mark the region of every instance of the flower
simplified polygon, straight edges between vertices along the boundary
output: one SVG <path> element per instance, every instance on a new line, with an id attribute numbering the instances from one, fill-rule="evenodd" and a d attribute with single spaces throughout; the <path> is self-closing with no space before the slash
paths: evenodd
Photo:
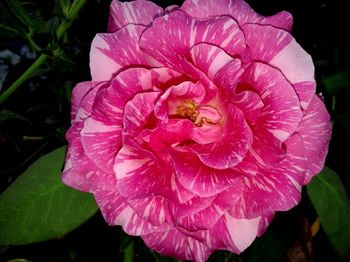
<path id="1" fill-rule="evenodd" d="M 268 18 L 257 14 L 243 0 L 186 0 L 181 7 L 171 6 L 164 10 L 149 1 L 119 2 L 115 0 L 111 4 L 108 33 L 97 34 L 91 45 L 90 62 L 92 80 L 78 84 L 73 90 L 72 107 L 72 125 L 66 135 L 69 143 L 63 180 L 69 186 L 93 194 L 107 222 L 112 225 L 121 225 L 126 233 L 142 237 L 146 245 L 162 254 L 181 259 L 204 261 L 214 250 L 221 249 L 239 253 L 246 249 L 256 237 L 262 235 L 276 212 L 288 210 L 300 202 L 301 190 L 323 167 L 330 137 L 330 119 L 322 101 L 315 93 L 314 67 L 311 58 L 291 36 L 292 16 L 285 11 Z"/>

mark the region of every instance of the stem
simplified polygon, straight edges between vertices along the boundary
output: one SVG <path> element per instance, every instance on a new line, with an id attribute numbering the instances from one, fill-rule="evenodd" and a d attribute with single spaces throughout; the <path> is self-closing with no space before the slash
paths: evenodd
<path id="1" fill-rule="evenodd" d="M 12 95 L 25 81 L 29 79 L 36 70 L 46 61 L 47 57 L 47 55 L 43 54 L 41 54 L 37 59 L 21 76 L 6 90 L 1 94 L 0 99 L 0 105 L 5 101 L 6 101 L 8 97 Z"/>
<path id="2" fill-rule="evenodd" d="M 0 95 L 0 105 L 7 100 L 9 96 L 11 96 L 22 84 L 29 79 L 36 70 L 45 62 L 48 57 L 47 55 L 43 54 L 41 54 L 37 59 L 19 78 L 6 90 Z M 70 26 L 77 16 L 79 12 L 83 6 L 85 4 L 86 0 L 75 0 L 72 4 L 70 10 L 71 8 L 69 15 L 66 20 L 62 21 L 56 32 L 57 39 L 61 39 L 64 34 Z"/>
<path id="3" fill-rule="evenodd" d="M 134 241 L 132 241 L 127 247 L 124 251 L 124 262 L 133 262 L 134 254 Z"/>

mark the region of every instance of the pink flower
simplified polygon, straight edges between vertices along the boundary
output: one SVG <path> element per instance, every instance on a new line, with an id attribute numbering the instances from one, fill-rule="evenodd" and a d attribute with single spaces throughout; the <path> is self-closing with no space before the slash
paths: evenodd
<path id="1" fill-rule="evenodd" d="M 72 125 L 67 134 L 69 145 L 63 179 L 67 185 L 93 194 L 107 222 L 112 225 L 121 225 L 126 233 L 142 237 L 146 245 L 160 253 L 180 259 L 203 261 L 215 250 L 220 249 L 240 253 L 265 231 L 275 212 L 289 210 L 300 201 L 301 187 L 309 182 L 323 167 L 330 137 L 330 125 L 329 116 L 322 101 L 315 93 L 314 67 L 310 56 L 304 51 L 290 34 L 293 19 L 289 13 L 282 12 L 270 17 L 259 16 L 243 0 L 186 0 L 181 7 L 171 6 L 164 10 L 151 2 L 141 0 L 123 3 L 113 0 L 107 33 L 97 34 L 92 43 L 90 57 L 92 81 L 80 83 L 73 89 L 72 110 Z"/>

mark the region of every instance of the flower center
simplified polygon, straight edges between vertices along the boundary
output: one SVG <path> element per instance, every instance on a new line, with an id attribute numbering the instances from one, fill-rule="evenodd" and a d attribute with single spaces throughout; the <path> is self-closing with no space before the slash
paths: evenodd
<path id="1" fill-rule="evenodd" d="M 219 113 L 213 108 L 209 106 L 199 106 L 193 101 L 189 99 L 185 100 L 181 103 L 181 104 L 176 107 L 176 115 L 179 117 L 188 119 L 192 121 L 196 126 L 201 127 L 202 127 L 204 123 L 211 124 L 217 124 L 221 119 L 221 117 Z"/>
<path id="2" fill-rule="evenodd" d="M 199 114 L 197 110 L 197 106 L 196 103 L 191 100 L 186 100 L 181 103 L 181 104 L 177 106 L 176 110 L 176 114 L 182 118 L 186 118 L 190 120 L 194 123 L 195 123 L 197 119 Z"/>

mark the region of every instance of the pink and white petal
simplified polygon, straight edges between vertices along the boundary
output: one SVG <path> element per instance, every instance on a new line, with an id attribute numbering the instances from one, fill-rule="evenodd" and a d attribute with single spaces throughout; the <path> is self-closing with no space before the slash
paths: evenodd
<path id="1" fill-rule="evenodd" d="M 121 72 L 111 81 L 106 83 L 105 88 L 101 88 L 98 93 L 93 106 L 93 111 L 92 118 L 110 125 L 120 125 L 122 128 L 122 119 L 124 112 L 123 112 L 126 105 L 136 94 L 153 90 L 156 79 L 158 77 L 156 73 L 144 68 L 130 68 Z"/>
<path id="2" fill-rule="evenodd" d="M 236 186 L 239 182 L 240 174 L 236 171 L 230 169 L 226 169 L 220 170 L 214 169 L 205 165 L 197 158 L 196 154 L 189 152 L 176 152 L 175 150 L 171 153 L 175 171 L 178 179 L 182 186 L 183 186 L 188 190 L 201 197 L 207 197 L 214 196 L 228 188 Z"/>
<path id="3" fill-rule="evenodd" d="M 87 118 L 84 123 L 84 127 L 81 131 L 81 141 L 86 155 L 90 158 L 93 163 L 102 170 L 108 173 L 113 173 L 113 169 L 114 159 L 117 153 L 122 146 L 121 139 L 121 127 L 119 123 L 115 125 L 111 124 L 107 124 L 103 122 L 96 120 L 92 118 Z"/>
<path id="4" fill-rule="evenodd" d="M 294 133 L 302 117 L 299 99 L 293 87 L 278 70 L 260 62 L 254 62 L 241 78 L 242 84 L 237 88 L 241 90 L 255 91 L 260 97 L 264 106 L 261 110 L 259 117 L 252 128 L 254 135 L 254 141 L 250 150 L 260 164 L 269 166 L 279 162 L 286 155 L 282 148 L 282 144 L 290 135 Z"/>
<path id="5" fill-rule="evenodd" d="M 246 155 L 251 145 L 253 138 L 251 130 L 247 123 L 241 110 L 232 104 L 228 104 L 226 110 L 227 110 L 226 115 L 222 114 L 223 120 L 223 132 L 220 140 L 214 143 L 203 145 L 199 144 L 189 145 L 188 148 L 197 154 L 202 163 L 210 167 L 218 169 L 224 169 L 232 167 L 238 164 Z"/>
<path id="6" fill-rule="evenodd" d="M 143 234 L 147 234 L 155 232 L 165 232 L 169 230 L 170 226 L 165 223 L 158 226 L 154 226 L 146 220 L 137 215 L 130 206 L 126 203 L 125 199 L 113 191 L 106 191 L 102 190 L 94 193 L 95 198 L 98 205 L 106 221 L 111 225 L 121 225 L 126 233 L 130 235 L 139 236 Z"/>
<path id="7" fill-rule="evenodd" d="M 264 26 L 256 24 L 248 24 L 243 27 L 247 43 L 252 53 L 252 60 L 261 61 L 269 64 L 279 69 L 287 79 L 291 83 L 295 86 L 296 91 L 299 97 L 303 109 L 305 109 L 312 98 L 316 87 L 314 77 L 314 67 L 311 56 L 304 50 L 302 48 L 288 32 L 269 26 Z M 255 40 L 259 38 L 259 42 Z"/>
<path id="8" fill-rule="evenodd" d="M 91 45 L 90 56 L 90 67 L 92 79 L 94 81 L 105 81 L 110 80 L 113 75 L 118 72 L 121 68 L 130 66 L 141 65 L 145 65 L 147 64 L 139 47 L 138 42 L 142 32 L 143 32 L 146 26 L 129 24 L 115 33 L 97 34 L 93 40 Z"/>
<path id="9" fill-rule="evenodd" d="M 69 143 L 66 159 L 66 163 L 62 178 L 63 182 L 68 185 L 79 190 L 89 192 L 93 192 L 97 190 L 102 188 L 112 190 L 115 186 L 115 179 L 113 174 L 108 174 L 104 172 L 100 169 L 87 157 L 81 144 L 80 138 L 76 136 L 76 132 L 79 134 L 82 128 L 83 122 L 80 122 L 75 125 L 71 127 L 67 133 L 67 136 Z"/>
<path id="10" fill-rule="evenodd" d="M 231 16 L 241 25 L 248 23 L 254 23 L 270 25 L 290 31 L 291 31 L 293 20 L 292 15 L 289 13 L 284 11 L 280 12 L 275 15 L 267 17 L 260 15 L 253 10 L 247 3 L 242 0 L 186 0 L 182 5 L 181 9 L 185 11 L 190 15 L 194 17 L 201 18 L 206 18 L 214 16 L 227 15 Z"/>
<path id="11" fill-rule="evenodd" d="M 213 251 L 207 246 L 200 242 L 194 239 L 183 234 L 175 228 L 166 232 L 157 233 L 153 233 L 141 236 L 147 246 L 156 251 L 162 255 L 169 256 L 177 259 L 186 260 L 192 260 L 198 262 L 206 261 L 206 260 Z"/>
<path id="12" fill-rule="evenodd" d="M 313 97 L 315 93 L 316 89 L 316 82 L 314 81 L 310 81 L 308 82 L 301 82 L 293 84 L 294 87 L 297 94 L 299 98 L 301 107 L 303 110 L 307 109 L 307 108 Z"/>
<path id="13" fill-rule="evenodd" d="M 236 58 L 226 64 L 220 69 L 217 72 L 213 80 L 213 81 L 220 89 L 221 90 L 227 94 L 227 96 L 231 98 L 233 92 L 236 87 L 237 84 L 240 77 L 244 71 L 241 61 L 237 58 Z"/>
<path id="14" fill-rule="evenodd" d="M 150 1 L 139 0 L 130 2 L 121 2 L 117 0 L 113 0 L 110 6 L 110 14 L 108 24 L 108 32 L 114 32 L 119 29 L 129 24 L 141 24 L 146 26 L 152 23 L 153 19 L 157 16 L 161 15 L 163 13 L 163 9 Z"/>
<path id="15" fill-rule="evenodd" d="M 219 220 L 214 227 L 202 233 L 203 239 L 208 246 L 213 249 L 217 249 L 228 250 L 234 253 L 238 254 L 245 250 L 248 246 L 249 247 L 256 237 L 258 233 L 259 225 L 261 218 L 260 216 L 255 218 L 249 219 L 237 219 L 231 216 L 226 212 Z"/>
<path id="16" fill-rule="evenodd" d="M 233 57 L 228 54 L 221 48 L 217 46 L 211 44 L 205 43 L 199 43 L 190 48 L 190 53 L 193 64 L 207 75 L 208 75 L 209 79 L 214 80 L 219 72 L 225 67 L 229 64 L 235 64 L 234 69 L 239 69 L 236 71 L 239 71 L 241 64 L 239 59 Z M 234 75 L 231 75 L 231 78 L 234 78 Z"/>
<path id="17" fill-rule="evenodd" d="M 284 142 L 287 152 L 286 157 L 274 168 L 267 169 L 263 168 L 260 169 L 254 177 L 244 177 L 245 191 L 236 207 L 230 211 L 232 215 L 236 217 L 240 215 L 245 218 L 252 218 L 260 215 L 278 211 L 283 211 L 288 210 L 296 205 L 300 201 L 301 195 L 301 190 L 307 168 L 308 162 L 306 153 L 303 147 L 301 146 L 302 140 L 301 136 L 295 133 Z"/>
<path id="18" fill-rule="evenodd" d="M 182 11 L 177 10 L 162 17 L 155 19 L 153 25 L 146 29 L 142 35 L 139 43 L 142 50 L 151 56 L 160 63 L 169 67 L 184 71 L 182 67 L 183 61 L 187 56 L 190 48 L 200 42 L 205 42 L 219 46 L 231 54 L 239 55 L 243 57 L 246 56 L 248 51 L 244 39 L 244 35 L 235 21 L 231 18 L 226 16 L 213 18 L 203 21 L 198 21 L 192 18 Z"/>
<path id="19" fill-rule="evenodd" d="M 114 171 L 116 175 L 118 192 L 124 197 L 130 199 L 136 199 L 159 195 L 174 201 L 182 202 L 192 198 L 193 194 L 184 189 L 177 181 L 173 172 L 173 168 L 169 160 L 165 160 L 160 163 L 161 159 L 157 159 L 152 153 L 140 147 L 133 141 L 129 138 L 125 138 L 123 147 L 118 153 L 115 159 Z"/>
<path id="20" fill-rule="evenodd" d="M 95 101 L 96 96 L 99 90 L 105 86 L 105 83 L 94 84 L 90 82 L 92 84 L 89 86 L 85 86 L 85 84 L 79 84 L 73 89 L 72 94 L 72 103 L 71 116 L 72 124 L 77 123 L 75 122 L 80 122 L 88 117 L 91 113 L 93 105 Z M 89 88 L 89 90 L 88 91 L 85 89 Z M 84 95 L 82 94 L 85 93 Z"/>
<path id="21" fill-rule="evenodd" d="M 134 98 L 127 103 L 124 109 L 123 118 L 123 136 L 129 136 L 133 137 L 137 135 L 150 121 L 150 117 L 152 117 L 156 100 L 161 92 L 149 92 L 147 93 L 140 93 L 136 94 Z"/>
<path id="22" fill-rule="evenodd" d="M 195 232 L 201 230 L 207 230 L 212 228 L 218 221 L 224 213 L 225 212 L 221 209 L 217 208 L 217 206 L 211 205 L 210 206 L 194 214 L 192 214 L 185 216 L 180 219 L 179 218 L 175 218 L 175 224 L 177 227 L 181 227 L 188 231 L 193 232 Z"/>
<path id="23" fill-rule="evenodd" d="M 153 197 L 142 198 L 144 199 L 127 200 L 127 202 L 132 209 L 142 218 L 146 220 L 152 224 L 158 226 L 164 223 L 172 224 L 172 218 L 169 209 L 168 204 L 168 200 L 160 196 L 151 196 Z"/>
<path id="24" fill-rule="evenodd" d="M 308 164 L 309 164 L 305 179 L 303 184 L 308 184 L 314 175 L 318 173 L 323 169 L 326 156 L 328 151 L 328 147 L 331 136 L 331 128 L 330 117 L 324 104 L 320 98 L 315 94 L 306 110 L 304 115 L 296 132 L 302 137 L 303 142 L 308 158 Z"/>
<path id="25" fill-rule="evenodd" d="M 264 106 L 264 104 L 258 94 L 254 92 L 247 90 L 246 91 L 242 91 L 238 93 L 234 93 L 234 94 L 231 99 L 232 102 L 241 110 L 242 110 L 248 123 L 251 125 L 254 125 L 259 117 L 262 110 Z"/>

